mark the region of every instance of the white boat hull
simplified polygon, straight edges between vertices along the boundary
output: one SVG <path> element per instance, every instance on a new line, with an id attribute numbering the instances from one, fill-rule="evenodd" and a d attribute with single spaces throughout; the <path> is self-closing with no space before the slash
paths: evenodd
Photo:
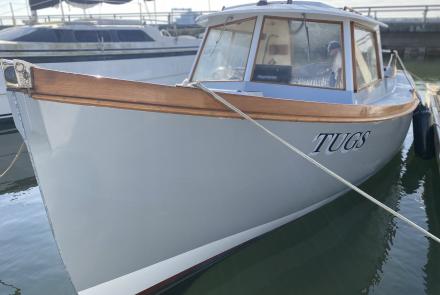
<path id="1" fill-rule="evenodd" d="M 281 145 L 244 120 L 91 107 L 34 100 L 22 93 L 11 92 L 9 96 L 15 119 L 21 118 L 22 125 L 18 127 L 27 143 L 61 255 L 79 294 L 133 294 L 149 288 L 193 266 L 290 221 L 326 203 L 345 191 L 345 187 Z M 409 127 L 411 113 L 397 118 L 376 122 L 354 123 L 313 123 L 270 121 L 261 121 L 264 125 L 351 182 L 358 184 L 379 170 L 399 149 Z M 325 133 L 357 134 L 358 140 L 330 147 L 330 142 L 324 141 Z"/>

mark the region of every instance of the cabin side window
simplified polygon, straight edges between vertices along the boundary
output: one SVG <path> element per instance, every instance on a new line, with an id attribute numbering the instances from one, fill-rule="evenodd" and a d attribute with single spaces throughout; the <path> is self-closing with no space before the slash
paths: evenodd
<path id="1" fill-rule="evenodd" d="M 145 42 L 154 41 L 152 38 L 143 31 L 139 30 L 119 30 L 117 31 L 117 35 L 118 37 L 120 42 Z"/>
<path id="2" fill-rule="evenodd" d="M 13 39 L 14 41 L 31 42 L 57 42 L 57 37 L 53 30 L 51 29 L 42 28 L 38 28 L 28 33 L 22 35 Z"/>
<path id="3" fill-rule="evenodd" d="M 192 79 L 194 81 L 238 81 L 243 80 L 250 50 L 253 32 L 255 26 L 256 18 L 235 22 L 210 28 L 194 72 Z"/>
<path id="4" fill-rule="evenodd" d="M 263 26 L 260 38 L 252 80 L 258 82 L 269 82 L 296 85 L 340 89 L 345 89 L 344 54 L 342 36 L 342 22 L 321 22 L 316 20 L 276 18 L 266 17 Z"/>
<path id="5" fill-rule="evenodd" d="M 101 30 L 103 31 L 98 31 L 98 35 L 100 43 L 101 42 L 112 42 L 112 35 L 110 30 Z"/>
<path id="6" fill-rule="evenodd" d="M 76 42 L 76 41 L 73 30 L 58 29 L 54 29 L 54 32 L 57 37 L 57 41 L 55 42 L 68 43 Z"/>
<path id="7" fill-rule="evenodd" d="M 377 42 L 375 32 L 365 29 L 356 25 L 353 25 L 352 30 L 354 46 L 353 45 L 354 53 L 353 52 L 354 58 L 356 89 L 360 89 L 374 82 L 380 78 L 378 62 L 377 51 Z"/>
<path id="8" fill-rule="evenodd" d="M 74 30 L 75 37 L 78 42 L 93 42 L 98 42 L 98 36 L 97 31 L 93 30 L 76 30 L 75 32 Z"/>

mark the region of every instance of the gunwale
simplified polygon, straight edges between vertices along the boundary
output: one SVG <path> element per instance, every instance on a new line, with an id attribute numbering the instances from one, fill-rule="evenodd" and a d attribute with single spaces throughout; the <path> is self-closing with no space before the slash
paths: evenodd
<path id="1" fill-rule="evenodd" d="M 37 100 L 101 107 L 176 114 L 241 119 L 238 115 L 228 109 L 202 90 L 187 86 L 167 86 L 163 85 L 76 74 L 31 67 L 32 83 L 33 87 L 29 91 L 30 96 Z M 354 105 L 330 103 L 310 102 L 298 100 L 291 100 L 227 93 L 218 93 L 255 119 L 298 122 L 322 122 L 345 123 L 376 122 L 400 117 L 410 113 L 417 107 L 418 101 L 414 94 L 410 101 L 402 104 L 390 105 Z"/>

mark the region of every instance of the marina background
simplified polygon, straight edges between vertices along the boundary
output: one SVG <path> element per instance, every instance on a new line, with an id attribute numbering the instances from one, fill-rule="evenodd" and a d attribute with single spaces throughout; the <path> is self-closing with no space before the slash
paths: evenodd
<path id="1" fill-rule="evenodd" d="M 245 245 L 220 262 L 188 278 L 168 290 L 166 294 L 289 294 L 440 294 L 440 247 L 354 193 L 349 193 L 330 204 L 306 216 Z M 0 294 L 75 294 L 58 253 L 35 179 L 29 178 L 0 189 Z M 435 160 L 422 160 L 414 156 L 411 128 L 402 148 L 389 164 L 361 187 L 391 207 L 436 234 L 440 235 L 440 179 Z M 440 85 L 440 59 L 411 60 L 409 55 L 405 61 L 410 70 L 423 78 L 418 84 L 422 89 L 426 82 Z M 219 10 L 221 6 L 250 2 L 250 1 L 186 1 L 185 6 L 197 10 Z M 11 2 L 19 13 L 26 14 L 24 1 L 1 1 L 0 15 L 9 14 L 7 2 Z M 176 5 L 171 1 L 158 1 L 156 10 L 166 12 Z M 130 5 L 122 5 L 120 12 L 137 10 L 139 4 L 134 0 Z M 86 10 L 92 13 L 105 13 L 109 7 L 104 5 Z M 393 5 L 395 1 L 370 1 L 369 5 Z M 346 6 L 346 1 L 325 1 L 336 6 Z M 351 1 L 350 6 L 365 5 L 365 1 Z M 47 14 L 57 14 L 60 10 L 52 9 Z M 417 1 L 406 1 L 405 4 L 421 4 Z M 425 4 L 439 4 L 436 0 Z"/>

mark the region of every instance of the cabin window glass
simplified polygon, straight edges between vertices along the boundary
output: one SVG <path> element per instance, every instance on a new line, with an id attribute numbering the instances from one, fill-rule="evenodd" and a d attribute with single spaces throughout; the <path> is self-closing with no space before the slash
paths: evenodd
<path id="1" fill-rule="evenodd" d="M 28 33 L 22 35 L 18 37 L 14 38 L 14 41 L 33 42 L 58 42 L 57 37 L 53 29 L 43 28 L 38 28 Z"/>
<path id="2" fill-rule="evenodd" d="M 342 27 L 341 23 L 322 22 L 303 19 L 265 18 L 260 38 L 252 81 L 279 83 L 306 86 L 341 89 L 345 88 L 344 55 L 342 37 Z"/>
<path id="3" fill-rule="evenodd" d="M 376 46 L 376 42 L 375 33 L 359 27 L 355 26 L 354 27 L 353 35 L 354 39 L 354 46 L 355 68 L 357 90 L 379 79 L 379 73 Z"/>
<path id="4" fill-rule="evenodd" d="M 246 67 L 256 20 L 252 19 L 250 20 L 245 20 L 224 25 L 217 26 L 210 29 L 206 38 L 204 46 L 200 54 L 198 62 L 192 80 L 195 81 L 234 81 L 243 80 Z"/>
<path id="5" fill-rule="evenodd" d="M 69 43 L 76 42 L 76 41 L 73 30 L 59 29 L 55 29 L 54 31 L 57 37 L 59 43 L 60 42 L 65 43 Z"/>
<path id="6" fill-rule="evenodd" d="M 96 31 L 92 30 L 76 30 L 75 33 L 76 40 L 79 42 L 98 42 L 98 36 Z"/>
<path id="7" fill-rule="evenodd" d="M 12 41 L 16 40 L 17 36 L 21 36 L 25 34 L 29 33 L 29 29 L 25 27 L 9 27 L 11 28 L 1 29 L 0 32 L 0 40 L 5 41 Z"/>
<path id="8" fill-rule="evenodd" d="M 117 33 L 120 42 L 140 42 L 155 41 L 143 31 L 139 30 L 118 30 Z"/>

